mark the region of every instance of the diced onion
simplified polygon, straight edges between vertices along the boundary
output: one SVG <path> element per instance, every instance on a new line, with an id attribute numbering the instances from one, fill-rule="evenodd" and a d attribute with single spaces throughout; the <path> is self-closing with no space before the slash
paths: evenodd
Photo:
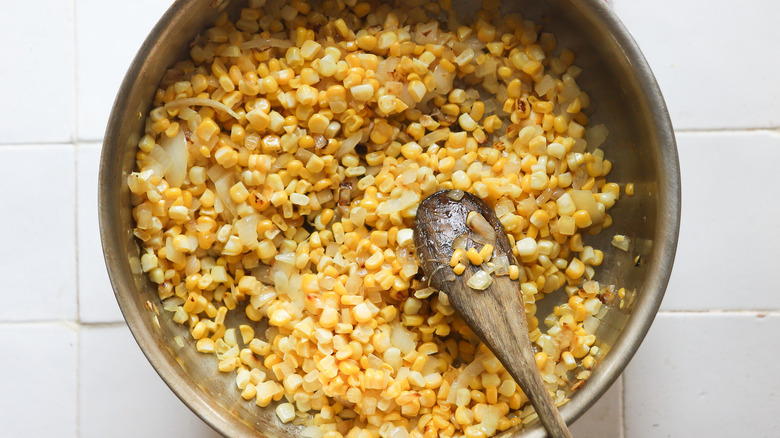
<path id="1" fill-rule="evenodd" d="M 392 330 L 390 336 L 390 340 L 391 344 L 399 349 L 402 353 L 404 355 L 414 350 L 416 346 L 415 336 L 405 328 L 396 320 L 392 325 Z"/>
<path id="2" fill-rule="evenodd" d="M 473 289 L 478 290 L 484 290 L 488 288 L 493 281 L 492 276 L 488 273 L 483 270 L 479 270 L 471 276 L 467 282 L 467 286 Z"/>
<path id="3" fill-rule="evenodd" d="M 574 99 L 579 96 L 580 92 L 579 88 L 575 82 L 571 81 L 566 83 L 564 87 L 559 96 L 561 98 L 561 102 L 568 102 Z"/>
<path id="4" fill-rule="evenodd" d="M 182 298 L 177 296 L 173 296 L 168 298 L 163 301 L 163 309 L 167 311 L 172 312 L 176 310 L 176 308 L 184 304 L 185 300 Z"/>
<path id="5" fill-rule="evenodd" d="M 311 426 L 306 426 L 302 431 L 301 429 L 300 436 L 303 438 L 320 438 L 324 436 L 324 431 L 320 427 L 313 425 L 309 425 Z"/>
<path id="6" fill-rule="evenodd" d="M 555 86 L 555 80 L 548 74 L 543 77 L 540 81 L 536 83 L 535 88 L 536 93 L 540 96 L 543 96 Z"/>
<path id="7" fill-rule="evenodd" d="M 453 199 L 451 200 L 459 201 L 464 197 L 465 193 L 463 190 L 452 190 L 447 194 L 448 198 Z"/>
<path id="8" fill-rule="evenodd" d="M 588 129 L 585 135 L 585 140 L 589 148 L 596 148 L 603 144 L 606 139 L 608 135 L 608 130 L 604 124 L 598 124 L 600 125 L 593 126 Z"/>
<path id="9" fill-rule="evenodd" d="M 488 437 L 496 432 L 499 422 L 500 418 L 502 415 L 500 410 L 496 406 L 490 405 L 486 408 L 486 411 L 483 416 L 483 419 L 480 425 L 480 428 Z"/>
<path id="10" fill-rule="evenodd" d="M 613 246 L 624 251 L 628 251 L 630 243 L 630 239 L 623 235 L 617 234 L 613 236 L 611 243 Z"/>
<path id="11" fill-rule="evenodd" d="M 467 243 L 468 239 L 468 235 L 467 233 L 463 233 L 455 238 L 452 243 L 452 246 L 453 250 L 461 249 L 465 250 L 466 248 Z"/>
<path id="12" fill-rule="evenodd" d="M 430 287 L 425 288 L 416 290 L 414 294 L 415 298 L 420 299 L 426 299 L 432 295 L 436 290 Z"/>
<path id="13" fill-rule="evenodd" d="M 569 192 L 575 205 L 578 210 L 586 210 L 589 214 L 593 223 L 597 224 L 602 222 L 605 214 L 599 209 L 591 191 L 587 190 L 572 190 Z"/>
<path id="14" fill-rule="evenodd" d="M 238 220 L 236 226 L 239 238 L 242 244 L 246 246 L 257 242 L 258 238 L 257 229 L 257 225 L 260 219 L 260 215 L 254 214 Z"/>
<path id="15" fill-rule="evenodd" d="M 380 204 L 377 210 L 377 214 L 391 214 L 402 211 L 417 204 L 420 199 L 420 195 L 412 190 L 404 190 L 399 198 L 391 199 Z"/>
<path id="16" fill-rule="evenodd" d="M 395 427 L 388 432 L 387 437 L 388 438 L 407 438 L 410 436 L 409 433 L 406 428 L 402 427 Z"/>
<path id="17" fill-rule="evenodd" d="M 475 211 L 469 213 L 467 220 L 467 225 L 473 232 L 483 237 L 490 243 L 494 242 L 496 237 L 495 231 L 488 221 L 485 219 L 483 215 Z"/>
<path id="18" fill-rule="evenodd" d="M 495 274 L 498 276 L 509 275 L 509 268 L 510 264 L 507 256 L 503 254 L 497 256 L 492 258 L 491 261 L 495 266 Z"/>
<path id="19" fill-rule="evenodd" d="M 587 333 L 591 334 L 595 333 L 596 330 L 600 324 L 601 321 L 592 315 L 587 315 L 583 322 L 583 328 Z"/>
<path id="20" fill-rule="evenodd" d="M 435 85 L 435 92 L 441 94 L 445 94 L 452 90 L 453 86 L 453 81 L 455 77 L 455 73 L 447 71 L 440 63 L 434 68 L 433 77 Z"/>
<path id="21" fill-rule="evenodd" d="M 389 57 L 380 63 L 376 71 L 375 77 L 381 81 L 393 81 L 394 78 L 392 74 L 395 70 L 400 61 L 400 57 Z M 398 82 L 399 86 L 402 83 Z"/>
<path id="22" fill-rule="evenodd" d="M 422 45 L 430 43 L 434 44 L 438 42 L 438 21 L 430 21 L 430 22 L 418 25 L 415 34 L 415 43 Z"/>

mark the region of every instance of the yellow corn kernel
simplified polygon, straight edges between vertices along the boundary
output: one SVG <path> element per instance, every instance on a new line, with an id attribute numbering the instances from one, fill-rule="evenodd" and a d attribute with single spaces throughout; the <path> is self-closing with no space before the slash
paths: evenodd
<path id="1" fill-rule="evenodd" d="M 546 367 L 548 360 L 548 356 L 546 353 L 542 352 L 538 352 L 535 356 L 536 363 L 538 368 L 542 370 Z"/>
<path id="2" fill-rule="evenodd" d="M 516 265 L 510 265 L 509 268 L 509 276 L 511 280 L 515 280 L 519 279 L 519 275 L 520 271 L 518 266 Z"/>
<path id="3" fill-rule="evenodd" d="M 474 249 L 473 247 L 468 249 L 466 253 L 467 257 L 472 264 L 475 265 L 480 265 L 483 263 L 483 259 L 481 255 L 477 252 L 475 248 Z"/>
<path id="4" fill-rule="evenodd" d="M 244 202 L 249 196 L 249 192 L 246 188 L 242 182 L 238 182 L 229 189 L 230 196 L 233 201 L 239 204 Z"/>
<path id="5" fill-rule="evenodd" d="M 591 217 L 587 210 L 578 210 L 571 216 L 574 218 L 575 224 L 578 228 L 584 228 L 588 227 L 593 224 Z"/>
<path id="6" fill-rule="evenodd" d="M 450 260 L 450 267 L 454 268 L 457 264 L 464 260 L 465 254 L 465 250 L 459 248 L 452 252 L 453 253 Z"/>
<path id="7" fill-rule="evenodd" d="M 536 211 L 530 216 L 529 222 L 538 228 L 541 228 L 548 224 L 550 217 L 547 211 L 541 209 Z"/>
<path id="8" fill-rule="evenodd" d="M 307 125 L 310 133 L 315 134 L 324 134 L 326 129 L 329 125 L 330 121 L 326 116 L 320 113 L 312 115 L 309 119 Z"/>
<path id="9" fill-rule="evenodd" d="M 459 170 L 452 174 L 452 181 L 454 190 L 455 189 L 467 191 L 471 186 L 472 182 L 470 178 L 466 172 Z"/>
<path id="10" fill-rule="evenodd" d="M 562 362 L 565 366 L 567 370 L 573 370 L 577 365 L 576 360 L 572 353 L 568 351 L 564 351 L 561 355 Z"/>
<path id="11" fill-rule="evenodd" d="M 213 119 L 206 118 L 199 124 L 196 130 L 196 136 L 201 140 L 205 142 L 210 141 L 212 137 L 216 134 L 220 132 L 220 128 Z"/>
<path id="12" fill-rule="evenodd" d="M 408 90 L 412 98 L 416 102 L 420 102 L 423 98 L 427 92 L 427 89 L 424 83 L 419 80 L 412 80 L 408 86 Z"/>
<path id="13" fill-rule="evenodd" d="M 483 263 L 490 260 L 492 256 L 494 248 L 493 245 L 489 244 L 485 244 L 480 250 L 478 253 L 479 257 L 482 259 Z"/>
<path id="14" fill-rule="evenodd" d="M 566 276 L 574 280 L 581 278 L 584 273 L 585 269 L 584 263 L 575 257 L 569 263 L 565 271 Z"/>
<path id="15" fill-rule="evenodd" d="M 377 46 L 377 39 L 374 35 L 366 34 L 359 37 L 356 41 L 360 49 L 367 51 L 373 51 Z"/>

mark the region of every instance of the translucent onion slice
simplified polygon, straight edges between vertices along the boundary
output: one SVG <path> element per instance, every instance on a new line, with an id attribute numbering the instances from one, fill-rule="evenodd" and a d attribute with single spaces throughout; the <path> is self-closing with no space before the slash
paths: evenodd
<path id="1" fill-rule="evenodd" d="M 165 104 L 164 109 L 169 110 L 179 108 L 185 106 L 205 106 L 220 110 L 225 112 L 239 121 L 241 118 L 238 114 L 222 102 L 213 99 L 191 98 L 180 99 L 174 100 Z"/>
<path id="2" fill-rule="evenodd" d="M 253 49 L 280 48 L 288 48 L 293 47 L 292 41 L 288 40 L 273 38 L 257 38 L 243 43 L 239 46 L 242 50 Z"/>
<path id="3" fill-rule="evenodd" d="M 179 129 L 176 135 L 169 137 L 166 135 L 162 135 L 161 146 L 170 158 L 170 166 L 165 172 L 165 178 L 171 187 L 181 187 L 187 175 L 187 159 L 188 155 L 186 138 L 182 129 Z"/>
<path id="4" fill-rule="evenodd" d="M 342 141 L 340 146 L 338 150 L 335 155 L 336 158 L 341 158 L 353 150 L 359 143 L 362 137 L 362 132 L 359 131 L 353 134 Z"/>
<path id="5" fill-rule="evenodd" d="M 451 386 L 447 400 L 448 403 L 455 404 L 457 391 L 462 388 L 468 387 L 472 380 L 485 370 L 483 360 L 487 358 L 487 353 L 483 353 L 475 358 L 471 363 L 462 370 L 460 374 L 456 377 Z"/>

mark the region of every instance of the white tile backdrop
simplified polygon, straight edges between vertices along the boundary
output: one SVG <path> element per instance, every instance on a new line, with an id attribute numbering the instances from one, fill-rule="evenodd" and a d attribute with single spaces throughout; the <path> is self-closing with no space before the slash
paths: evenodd
<path id="1" fill-rule="evenodd" d="M 612 6 L 642 47 L 664 92 L 677 132 L 685 199 L 679 250 L 667 297 L 651 331 L 624 375 L 590 411 L 572 427 L 577 438 L 734 437 L 774 437 L 780 427 L 780 379 L 776 370 L 780 359 L 780 288 L 778 278 L 780 235 L 780 185 L 777 181 L 780 145 L 780 82 L 777 78 L 780 3 L 770 0 L 715 0 L 705 3 L 694 0 L 612 0 Z M 0 82 L 5 105 L 0 118 L 0 221 L 5 251 L 0 258 L 0 292 L 9 304 L 0 308 L 0 392 L 7 401 L 0 413 L 2 437 L 140 437 L 184 436 L 210 438 L 217 436 L 169 391 L 135 345 L 114 300 L 103 263 L 97 227 L 96 184 L 101 137 L 113 97 L 138 46 L 171 1 L 33 0 L 0 3 Z"/>

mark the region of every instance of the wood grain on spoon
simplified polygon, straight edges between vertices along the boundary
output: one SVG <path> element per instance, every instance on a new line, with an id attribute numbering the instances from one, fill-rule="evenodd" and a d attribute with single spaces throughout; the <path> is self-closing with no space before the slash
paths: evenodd
<path id="1" fill-rule="evenodd" d="M 469 264 L 462 276 L 455 275 L 449 263 L 454 251 L 452 242 L 465 234 L 465 247 L 479 249 L 486 240 L 482 235 L 476 235 L 465 222 L 471 210 L 480 213 L 495 230 L 494 256 L 507 255 L 510 264 L 517 264 L 507 235 L 493 210 L 480 199 L 470 194 L 459 191 L 440 191 L 423 200 L 418 208 L 414 229 L 414 241 L 419 262 L 432 287 L 447 294 L 450 304 L 496 356 L 529 398 L 549 436 L 556 438 L 572 437 L 542 380 L 535 359 L 528 333 L 525 311 L 519 292 L 519 283 L 510 279 L 508 275 L 498 276 L 491 274 L 493 281 L 485 290 L 474 290 L 466 284 L 469 278 L 483 268 Z"/>

